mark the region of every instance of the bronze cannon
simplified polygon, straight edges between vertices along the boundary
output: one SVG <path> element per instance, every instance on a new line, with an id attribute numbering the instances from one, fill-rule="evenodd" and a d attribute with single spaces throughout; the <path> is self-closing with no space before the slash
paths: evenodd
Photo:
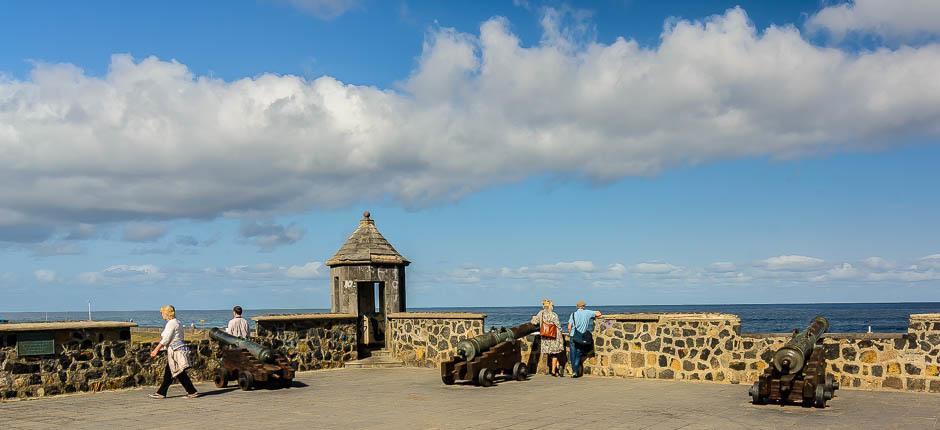
<path id="1" fill-rule="evenodd" d="M 538 325 L 527 323 L 515 327 L 495 329 L 480 335 L 460 341 L 457 345 L 457 350 L 453 358 L 441 363 L 441 373 L 442 381 L 447 385 L 453 384 L 457 381 L 469 381 L 479 386 L 488 387 L 494 384 L 497 376 L 503 376 L 507 379 L 524 380 L 528 378 L 528 368 L 521 358 L 521 347 L 519 339 L 539 330 Z"/>
<path id="2" fill-rule="evenodd" d="M 283 356 L 257 343 L 230 335 L 217 328 L 212 328 L 209 334 L 211 338 L 229 347 L 221 351 L 221 364 L 217 371 L 214 379 L 215 385 L 219 388 L 225 388 L 229 381 L 237 381 L 240 388 L 247 391 L 263 385 L 271 387 L 289 387 L 292 383 L 294 376 L 294 371 L 288 360 Z"/>
<path id="3" fill-rule="evenodd" d="M 829 321 L 821 316 L 816 316 L 804 332 L 795 331 L 786 344 L 774 353 L 766 370 L 748 391 L 754 405 L 772 402 L 783 404 L 792 402 L 801 403 L 805 406 L 814 406 L 818 408 L 824 408 L 827 401 L 832 399 L 839 386 L 831 374 L 827 374 L 825 353 L 820 341 L 822 336 L 829 328 Z"/>

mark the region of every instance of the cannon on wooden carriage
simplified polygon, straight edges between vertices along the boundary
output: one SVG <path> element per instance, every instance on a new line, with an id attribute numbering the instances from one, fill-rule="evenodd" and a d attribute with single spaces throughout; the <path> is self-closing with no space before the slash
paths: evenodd
<path id="1" fill-rule="evenodd" d="M 527 323 L 515 327 L 494 329 L 486 333 L 460 341 L 457 345 L 456 354 L 451 359 L 441 363 L 441 376 L 444 384 L 451 385 L 458 381 L 468 381 L 479 386 L 488 387 L 494 384 L 497 377 L 521 381 L 528 378 L 528 366 L 522 360 L 520 339 L 527 335 L 538 331 L 539 325 Z"/>
<path id="2" fill-rule="evenodd" d="M 237 381 L 239 388 L 246 391 L 263 386 L 274 388 L 291 386 L 295 372 L 286 357 L 275 353 L 270 349 L 251 341 L 230 335 L 217 328 L 212 328 L 209 333 L 210 337 L 229 347 L 221 351 L 221 366 L 217 369 L 214 381 L 217 388 L 225 388 L 229 381 Z"/>
<path id="3" fill-rule="evenodd" d="M 799 403 L 807 407 L 813 406 L 824 409 L 827 401 L 832 399 L 839 385 L 832 375 L 826 373 L 826 358 L 820 339 L 829 327 L 828 319 L 817 315 L 803 333 L 796 331 L 786 344 L 775 352 L 766 370 L 748 391 L 753 404 L 764 404 L 770 402 L 782 404 Z"/>

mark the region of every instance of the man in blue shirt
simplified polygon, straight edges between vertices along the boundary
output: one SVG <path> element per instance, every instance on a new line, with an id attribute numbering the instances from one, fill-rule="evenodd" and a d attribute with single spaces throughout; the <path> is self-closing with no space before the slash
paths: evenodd
<path id="1" fill-rule="evenodd" d="M 581 377 L 583 360 L 593 347 L 593 338 L 592 334 L 594 323 L 594 319 L 601 316 L 601 312 L 589 310 L 585 309 L 586 303 L 582 300 L 577 302 L 577 310 L 569 317 L 568 324 L 568 330 L 570 338 L 570 361 L 572 369 L 572 377 L 575 378 Z"/>

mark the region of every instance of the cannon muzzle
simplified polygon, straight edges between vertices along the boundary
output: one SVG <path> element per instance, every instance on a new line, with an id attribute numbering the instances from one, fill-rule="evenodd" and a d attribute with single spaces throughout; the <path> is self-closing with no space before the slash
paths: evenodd
<path id="1" fill-rule="evenodd" d="M 526 323 L 515 327 L 509 328 L 502 327 L 474 337 L 460 341 L 457 345 L 456 355 L 465 360 L 471 360 L 496 345 L 505 341 L 518 339 L 534 332 L 538 331 L 538 325 Z"/>
<path id="2" fill-rule="evenodd" d="M 272 362 L 274 358 L 274 354 L 272 350 L 249 340 L 233 336 L 217 328 L 212 328 L 209 333 L 210 337 L 216 340 L 220 343 L 247 350 L 253 356 L 262 362 L 268 363 Z"/>
<path id="3" fill-rule="evenodd" d="M 776 351 L 773 357 L 772 362 L 777 371 L 783 374 L 796 374 L 803 368 L 813 350 L 814 346 L 822 335 L 828 330 L 829 326 L 828 320 L 822 316 L 816 316 L 804 332 L 800 333 L 795 333 L 791 339 L 782 347 Z"/>

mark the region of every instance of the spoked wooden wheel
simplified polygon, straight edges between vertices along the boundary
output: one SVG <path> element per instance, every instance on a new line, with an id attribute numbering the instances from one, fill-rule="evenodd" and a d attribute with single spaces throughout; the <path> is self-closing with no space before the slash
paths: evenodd
<path id="1" fill-rule="evenodd" d="M 483 387 L 489 387 L 493 385 L 495 381 L 495 373 L 492 369 L 484 368 L 479 371 L 478 377 L 478 384 Z"/>
<path id="2" fill-rule="evenodd" d="M 215 386 L 218 388 L 225 388 L 228 382 L 228 378 L 227 371 L 223 368 L 218 368 L 216 372 L 214 379 Z"/>

